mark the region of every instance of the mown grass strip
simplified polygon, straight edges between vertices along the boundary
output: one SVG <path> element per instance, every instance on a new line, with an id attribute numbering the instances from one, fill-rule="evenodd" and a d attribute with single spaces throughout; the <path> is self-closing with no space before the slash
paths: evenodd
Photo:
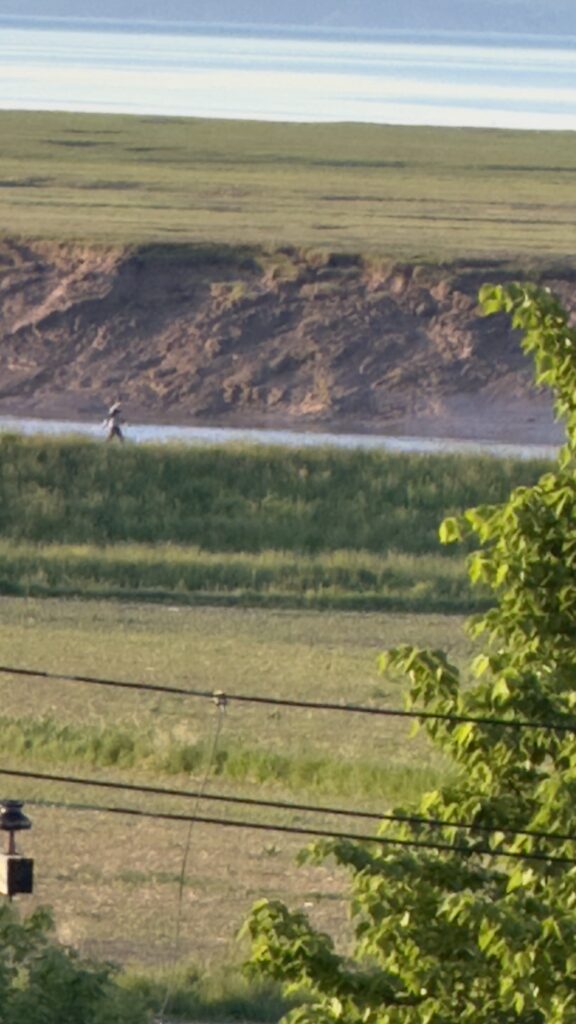
<path id="1" fill-rule="evenodd" d="M 197 548 L 143 545 L 116 545 L 108 547 L 59 545 L 16 545 L 0 541 L 0 593 L 15 595 L 109 597 L 184 604 L 198 603 L 303 608 L 396 609 L 410 611 L 472 611 L 483 607 L 486 599 L 470 590 L 463 559 L 450 560 L 437 555 L 414 556 L 393 552 L 381 557 L 369 552 L 339 551 L 316 555 L 299 555 L 291 552 L 267 551 L 258 554 L 205 552 Z"/>

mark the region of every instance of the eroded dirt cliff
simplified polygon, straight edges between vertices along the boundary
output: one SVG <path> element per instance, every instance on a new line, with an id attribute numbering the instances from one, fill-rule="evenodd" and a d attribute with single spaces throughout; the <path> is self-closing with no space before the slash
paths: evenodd
<path id="1" fill-rule="evenodd" d="M 303 254 L 290 250 L 265 255 L 177 249 L 124 251 L 5 240 L 0 243 L 0 413 L 100 419 L 109 401 L 121 397 L 129 419 L 142 421 L 185 422 L 422 432 L 453 436 L 548 441 L 562 436 L 552 421 L 549 397 L 532 391 L 530 367 L 504 317 L 481 318 L 476 304 L 480 284 L 519 276 L 497 264 L 437 266 L 366 262 L 356 257 Z M 568 272 L 549 276 L 546 282 L 570 308 L 576 308 L 576 280 Z"/>

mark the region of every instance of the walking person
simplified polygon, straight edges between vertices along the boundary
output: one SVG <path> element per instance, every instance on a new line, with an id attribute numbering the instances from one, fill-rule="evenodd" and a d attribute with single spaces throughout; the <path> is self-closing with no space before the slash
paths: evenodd
<path id="1" fill-rule="evenodd" d="M 121 413 L 121 406 L 120 402 L 115 402 L 110 406 L 107 417 L 104 422 L 107 432 L 107 442 L 116 439 L 123 443 L 124 437 L 121 427 L 125 422 Z"/>

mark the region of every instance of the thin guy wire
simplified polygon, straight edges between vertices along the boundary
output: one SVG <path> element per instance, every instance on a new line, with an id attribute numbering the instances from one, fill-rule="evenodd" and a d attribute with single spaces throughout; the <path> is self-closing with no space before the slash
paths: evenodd
<path id="1" fill-rule="evenodd" d="M 433 720 L 459 724 L 465 723 L 521 729 L 528 728 L 570 733 L 576 733 L 576 722 L 543 722 L 519 719 L 504 719 L 486 716 L 472 716 L 443 713 L 384 708 L 376 708 L 359 705 L 346 705 L 329 702 L 318 702 L 256 695 L 224 693 L 220 691 L 192 690 L 180 687 L 115 680 L 96 677 L 55 673 L 43 670 L 34 670 L 0 665 L 0 674 L 9 674 L 41 678 L 51 681 L 71 682 L 183 696 L 190 698 L 201 698 L 213 700 L 219 696 L 229 701 L 315 710 L 332 711 L 419 720 Z"/>
<path id="2" fill-rule="evenodd" d="M 51 781 L 90 787 L 98 787 L 165 796 L 173 796 L 192 799 L 270 808 L 274 809 L 333 815 L 338 816 L 408 824 L 426 825 L 432 827 L 449 827 L 466 829 L 489 834 L 504 832 L 510 835 L 562 841 L 576 841 L 576 835 L 538 830 L 513 828 L 505 825 L 492 826 L 456 820 L 434 818 L 416 815 L 401 815 L 382 812 L 361 811 L 331 806 L 314 805 L 214 793 L 204 794 L 201 790 L 188 790 L 84 778 L 46 773 L 0 768 L 0 775 L 44 781 Z"/>
<path id="3" fill-rule="evenodd" d="M 186 872 L 190 850 L 192 833 L 194 825 L 194 819 L 189 821 L 182 859 L 178 885 L 177 905 L 174 942 L 176 960 L 178 959 L 180 947 L 181 929 L 183 913 L 183 900 Z M 204 792 L 212 770 L 223 725 L 226 704 L 225 700 L 218 700 L 217 705 L 217 716 L 209 755 L 200 788 L 196 795 L 195 810 L 204 796 Z M 168 983 L 160 1012 L 160 1021 L 164 1018 L 169 1001 L 174 991 L 174 977 Z"/>
<path id="4" fill-rule="evenodd" d="M 67 810 L 99 812 L 151 818 L 157 820 L 196 822 L 220 827 L 243 828 L 261 831 L 324 837 L 332 839 L 342 839 L 388 846 L 395 846 L 443 851 L 467 856 L 482 855 L 520 860 L 530 860 L 567 865 L 576 866 L 576 858 L 551 855 L 540 852 L 523 852 L 508 850 L 495 850 L 488 847 L 467 847 L 422 840 L 403 839 L 343 832 L 332 830 L 273 824 L 242 820 L 225 819 L 196 815 L 193 816 L 168 812 L 155 812 L 123 807 L 113 807 L 89 804 L 69 804 L 57 801 L 40 802 L 28 799 L 27 803 L 31 805 L 56 807 Z"/>

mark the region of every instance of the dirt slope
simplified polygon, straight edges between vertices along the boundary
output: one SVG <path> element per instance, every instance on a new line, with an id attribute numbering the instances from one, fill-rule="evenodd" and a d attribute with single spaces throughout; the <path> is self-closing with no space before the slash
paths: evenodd
<path id="1" fill-rule="evenodd" d="M 554 440 L 562 436 L 552 421 L 548 396 L 535 395 L 530 386 L 530 369 L 503 317 L 480 318 L 475 300 L 481 283 L 517 276 L 497 265 L 436 267 L 393 264 L 369 265 L 354 257 L 306 255 L 287 250 L 262 257 L 154 250 L 134 252 L 5 240 L 0 243 L 0 413 L 99 419 L 110 400 L 120 397 L 131 420 L 330 428 L 540 441 Z M 576 281 L 567 272 L 545 282 L 572 308 L 576 308 Z"/>

